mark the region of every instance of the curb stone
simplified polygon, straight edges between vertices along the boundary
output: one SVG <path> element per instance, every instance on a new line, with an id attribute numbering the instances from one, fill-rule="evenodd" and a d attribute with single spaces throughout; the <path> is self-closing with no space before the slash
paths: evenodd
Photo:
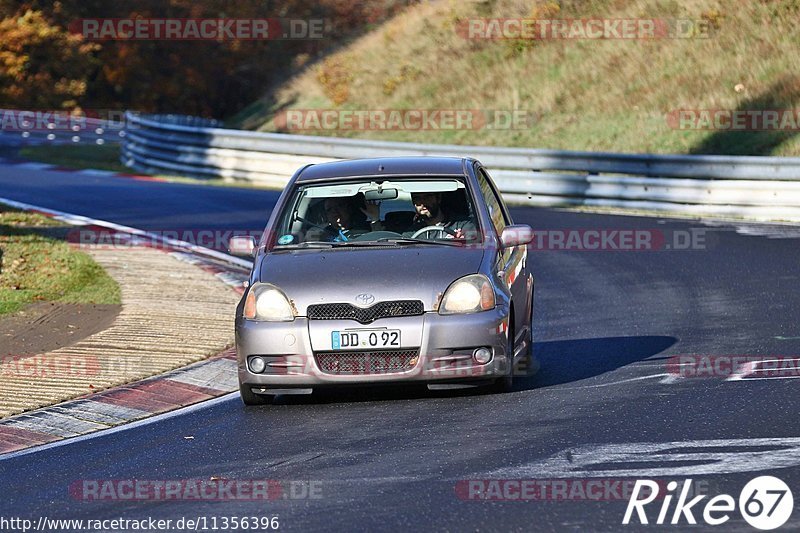
<path id="1" fill-rule="evenodd" d="M 162 375 L 102 391 L 52 406 L 16 415 L 0 421 L 0 455 L 69 438 L 104 430 L 228 394 L 238 390 L 237 367 L 235 349 L 230 349 L 207 360 Z"/>
<path id="2" fill-rule="evenodd" d="M 183 368 L 90 394 L 58 404 L 26 412 L 0 420 L 0 455 L 69 438 L 104 430 L 228 394 L 238 390 L 237 367 L 235 349 L 229 348 L 221 353 Z M 161 240 L 164 251 L 177 260 L 193 265 L 215 276 L 239 294 L 243 294 L 249 270 L 246 261 L 187 243 L 154 237 Z M 148 236 L 147 232 L 111 223 L 0 198 L 0 202 L 25 210 L 37 212 L 77 226 L 96 226 L 129 236 L 133 240 L 143 235 Z"/>

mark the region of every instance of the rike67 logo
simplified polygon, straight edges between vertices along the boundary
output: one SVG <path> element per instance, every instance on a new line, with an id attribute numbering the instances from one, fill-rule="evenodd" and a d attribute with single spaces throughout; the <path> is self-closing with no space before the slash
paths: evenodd
<path id="1" fill-rule="evenodd" d="M 651 480 L 637 480 L 630 498 L 622 523 L 626 525 L 632 523 L 649 524 L 653 514 L 649 517 L 644 508 L 658 499 L 661 504 L 655 524 L 698 524 L 694 513 L 698 513 L 706 524 L 714 526 L 725 524 L 737 509 L 747 523 L 760 530 L 772 530 L 782 526 L 790 519 L 794 506 L 792 492 L 783 480 L 770 476 L 760 476 L 748 482 L 741 491 L 737 502 L 732 495 L 723 494 L 712 497 L 701 505 L 706 495 L 696 496 L 690 499 L 692 480 L 687 478 L 679 488 L 679 482 L 673 481 L 666 484 L 666 494 L 659 494 L 659 490 L 664 484 Z M 677 500 L 673 508 L 672 503 L 676 496 Z"/>

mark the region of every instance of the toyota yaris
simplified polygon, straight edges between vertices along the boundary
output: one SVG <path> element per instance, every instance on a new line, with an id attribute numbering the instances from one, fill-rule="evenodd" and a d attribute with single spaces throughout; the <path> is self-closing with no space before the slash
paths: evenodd
<path id="1" fill-rule="evenodd" d="M 481 163 L 470 158 L 405 157 L 342 161 L 304 166 L 296 172 L 282 193 L 259 242 L 249 237 L 233 237 L 230 252 L 255 256 L 250 279 L 236 313 L 235 330 L 241 398 L 248 405 L 268 403 L 276 394 L 311 393 L 314 388 L 347 385 L 417 382 L 430 386 L 485 385 L 501 392 L 510 388 L 514 374 L 532 367 L 532 337 L 533 281 L 526 249 L 533 236 L 530 226 L 514 224 L 499 192 Z"/>

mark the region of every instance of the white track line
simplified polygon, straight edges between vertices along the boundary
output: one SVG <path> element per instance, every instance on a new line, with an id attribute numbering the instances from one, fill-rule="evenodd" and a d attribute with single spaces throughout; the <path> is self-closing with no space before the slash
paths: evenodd
<path id="1" fill-rule="evenodd" d="M 230 401 L 240 393 L 236 391 L 227 394 L 164 413 L 155 415 L 144 419 L 124 424 L 107 429 L 102 429 L 94 432 L 72 437 L 49 443 L 35 446 L 14 452 L 0 455 L 0 461 L 6 460 L 37 452 L 43 451 L 62 446 L 68 445 L 86 440 L 136 428 L 193 412 L 200 409 L 204 409 L 226 401 Z"/>
<path id="2" fill-rule="evenodd" d="M 200 255 L 204 255 L 249 269 L 253 266 L 251 261 L 239 258 L 201 246 L 195 245 L 185 241 L 163 237 L 156 234 L 135 228 L 122 225 L 111 222 L 73 214 L 21 202 L 2 197 L 0 197 L 0 202 L 24 210 L 35 210 L 43 212 L 65 222 L 77 225 L 92 225 L 103 226 L 117 231 L 139 236 L 178 248 L 184 248 Z"/>

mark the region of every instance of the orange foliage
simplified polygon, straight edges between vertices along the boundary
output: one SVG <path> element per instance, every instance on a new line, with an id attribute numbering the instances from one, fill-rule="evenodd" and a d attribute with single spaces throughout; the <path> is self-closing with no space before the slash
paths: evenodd
<path id="1" fill-rule="evenodd" d="M 290 74 L 296 57 L 318 58 L 324 51 L 384 20 L 415 0 L 372 0 L 356 3 L 346 0 L 284 0 L 275 7 L 266 9 L 261 2 L 231 2 L 227 0 L 132 0 L 125 2 L 110 2 L 106 0 L 0 0 L 0 107 L 33 108 L 128 108 L 151 112 L 172 112 L 221 117 L 231 115 L 262 95 L 267 89 Z M 324 38 L 300 40 L 222 41 L 88 41 L 68 29 L 78 20 L 86 18 L 141 18 L 276 18 L 323 19 L 327 21 Z M 332 82 L 339 102 L 346 99 L 348 82 L 346 73 L 337 72 Z"/>
<path id="2" fill-rule="evenodd" d="M 81 36 L 72 34 L 60 27 L 50 24 L 41 12 L 29 10 L 19 16 L 0 19 L 0 102 L 7 107 L 53 108 L 58 109 L 75 107 L 87 90 L 87 77 L 93 69 L 93 58 L 91 53 L 98 48 L 95 44 L 84 42 Z"/>

